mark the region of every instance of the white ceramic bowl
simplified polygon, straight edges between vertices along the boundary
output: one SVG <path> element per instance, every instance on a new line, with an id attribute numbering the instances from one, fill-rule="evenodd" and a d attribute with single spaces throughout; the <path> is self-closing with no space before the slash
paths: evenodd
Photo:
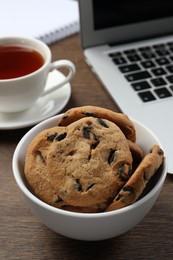
<path id="1" fill-rule="evenodd" d="M 112 212 L 94 213 L 78 213 L 62 210 L 51 206 L 45 203 L 32 194 L 30 190 L 28 189 L 24 175 L 24 165 L 26 150 L 28 145 L 37 134 L 44 129 L 57 125 L 57 119 L 63 115 L 58 115 L 42 122 L 31 129 L 20 141 L 15 150 L 12 164 L 14 177 L 27 202 L 32 210 L 46 226 L 58 233 L 67 237 L 82 240 L 103 240 L 118 236 L 126 232 L 131 229 L 141 221 L 145 217 L 152 207 L 158 196 L 164 183 L 167 172 L 167 168 L 166 157 L 162 166 L 157 178 L 155 179 L 146 195 L 132 205 L 126 207 Z M 145 152 L 148 152 L 154 144 L 158 144 L 163 148 L 160 142 L 154 134 L 150 130 L 140 123 L 133 120 L 137 133 L 137 142 Z"/>

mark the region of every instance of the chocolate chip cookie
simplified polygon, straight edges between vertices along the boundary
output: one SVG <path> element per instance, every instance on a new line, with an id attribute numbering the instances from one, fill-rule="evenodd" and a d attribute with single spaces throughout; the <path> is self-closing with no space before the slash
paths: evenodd
<path id="1" fill-rule="evenodd" d="M 51 144 L 47 158 L 47 167 L 50 181 L 57 195 L 56 204 L 57 207 L 67 209 L 80 209 L 80 213 L 86 208 L 87 212 L 94 211 L 104 211 L 116 194 L 129 178 L 131 174 L 132 161 L 132 157 L 127 140 L 118 126 L 111 122 L 105 119 L 90 117 L 84 117 L 68 125 L 64 133 L 64 137 L 60 140 L 56 139 Z"/>
<path id="2" fill-rule="evenodd" d="M 112 111 L 107 109 L 95 106 L 84 106 L 80 107 L 72 108 L 65 113 L 63 117 L 59 120 L 58 125 L 61 126 L 66 126 L 79 119 L 85 117 L 92 117 L 106 119 L 113 122 L 117 125 L 118 125 L 126 137 L 128 139 L 134 142 L 136 141 L 136 132 L 134 126 L 132 122 L 126 114 L 118 113 Z"/>
<path id="3" fill-rule="evenodd" d="M 51 184 L 47 168 L 47 157 L 49 152 L 50 146 L 52 143 L 54 139 L 59 140 L 63 137 L 64 131 L 64 127 L 53 127 L 53 128 L 45 130 L 38 134 L 32 141 L 28 147 L 26 155 L 24 172 L 29 185 L 33 192 L 41 199 L 49 204 L 54 205 L 57 198 L 57 196 L 53 186 Z"/>
<path id="4" fill-rule="evenodd" d="M 127 140 L 129 147 L 130 150 L 132 154 L 133 160 L 135 163 L 139 163 L 143 158 L 143 152 L 141 148 L 140 148 L 138 144 L 129 140 Z"/>
<path id="5" fill-rule="evenodd" d="M 106 211 L 110 211 L 118 209 L 124 207 L 133 203 L 137 200 L 142 193 L 148 182 L 151 178 L 157 171 L 163 161 L 164 153 L 162 149 L 157 145 L 154 145 L 150 153 L 146 155 L 136 170 L 117 195 L 113 201 L 106 210 Z"/>

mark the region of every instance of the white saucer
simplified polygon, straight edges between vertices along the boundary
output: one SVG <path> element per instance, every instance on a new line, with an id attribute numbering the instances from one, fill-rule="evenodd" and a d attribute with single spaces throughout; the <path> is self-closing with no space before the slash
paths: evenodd
<path id="1" fill-rule="evenodd" d="M 42 97 L 38 99 L 34 106 L 27 110 L 21 112 L 13 113 L 4 113 L 0 112 L 0 130 L 17 129 L 27 127 L 38 123 L 45 119 L 46 119 L 54 115 L 62 110 L 68 102 L 71 95 L 71 87 L 69 83 L 66 84 L 66 85 L 50 94 L 46 96 Z M 49 74 L 48 80 L 46 85 L 46 89 L 55 84 L 59 81 L 59 82 L 63 80 L 65 76 L 60 72 L 55 70 Z"/>

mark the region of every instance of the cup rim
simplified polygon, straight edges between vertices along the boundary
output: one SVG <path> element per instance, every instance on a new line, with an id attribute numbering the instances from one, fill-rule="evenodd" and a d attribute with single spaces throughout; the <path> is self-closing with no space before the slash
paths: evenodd
<path id="1" fill-rule="evenodd" d="M 18 158 L 20 150 L 21 150 L 23 145 L 25 142 L 33 132 L 39 128 L 45 125 L 45 123 L 50 124 L 48 123 L 53 122 L 59 118 L 63 116 L 63 114 L 60 114 L 45 120 L 32 128 L 24 135 L 17 145 L 13 155 L 12 162 L 13 175 L 16 182 L 21 191 L 23 192 L 26 197 L 39 206 L 54 213 L 57 213 L 61 215 L 64 215 L 72 217 L 81 218 L 90 218 L 88 219 L 96 218 L 109 217 L 113 215 L 118 215 L 128 211 L 128 212 L 131 211 L 144 203 L 145 203 L 156 193 L 157 193 L 162 186 L 164 182 L 167 175 L 167 159 L 166 154 L 165 154 L 162 168 L 163 166 L 162 172 L 159 178 L 154 186 L 146 195 L 135 202 L 134 203 L 123 208 L 118 209 L 113 211 L 106 212 L 92 213 L 84 213 L 68 211 L 61 209 L 57 208 L 46 203 L 33 194 L 26 185 L 20 173 L 18 162 L 19 158 Z M 152 136 L 156 139 L 158 144 L 162 147 L 161 143 L 155 135 L 148 127 L 143 125 L 143 124 L 136 120 L 132 119 L 132 121 L 138 125 L 143 127 L 152 134 Z M 24 174 L 23 172 L 23 176 L 24 178 Z"/>
<path id="2" fill-rule="evenodd" d="M 38 44 L 44 48 L 47 56 L 47 59 L 44 58 L 44 63 L 41 67 L 34 71 L 28 74 L 18 77 L 7 79 L 0 79 L 0 82 L 3 83 L 9 82 L 13 81 L 13 82 L 21 80 L 26 79 L 32 75 L 34 75 L 38 73 L 42 70 L 44 70 L 46 66 L 50 63 L 51 63 L 51 59 L 52 57 L 51 52 L 48 46 L 42 41 L 36 38 L 20 36 L 7 36 L 9 37 L 4 37 L 0 38 L 0 47 L 4 41 L 9 41 L 9 43 L 4 43 L 4 45 L 24 45 L 22 46 L 30 47 L 35 49 L 34 47 L 30 45 L 30 42 L 34 42 L 34 43 Z M 43 56 L 41 52 L 37 49 L 38 52 Z M 26 40 L 27 42 L 27 43 L 25 42 Z"/>

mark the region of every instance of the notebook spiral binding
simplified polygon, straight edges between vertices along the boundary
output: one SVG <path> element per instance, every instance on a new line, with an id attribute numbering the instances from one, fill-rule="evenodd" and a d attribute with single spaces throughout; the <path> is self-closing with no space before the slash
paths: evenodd
<path id="1" fill-rule="evenodd" d="M 48 44 L 53 43 L 58 40 L 66 38 L 69 36 L 70 36 L 78 32 L 79 32 L 80 29 L 79 22 L 75 22 L 68 25 L 69 26 L 62 27 L 58 29 L 52 30 L 51 32 L 47 33 L 46 33 L 43 35 L 42 35 L 35 37 L 41 40 L 45 43 Z"/>

